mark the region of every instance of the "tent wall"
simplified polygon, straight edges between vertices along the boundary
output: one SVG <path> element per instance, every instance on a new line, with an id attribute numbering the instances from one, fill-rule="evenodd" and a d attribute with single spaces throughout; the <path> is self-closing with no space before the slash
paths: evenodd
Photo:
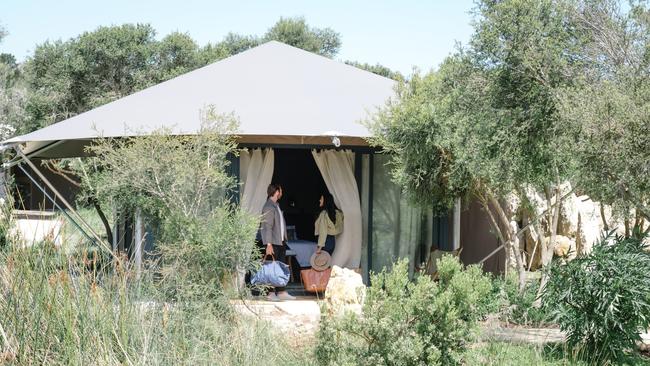
<path id="1" fill-rule="evenodd" d="M 467 265 L 477 263 L 483 259 L 501 244 L 496 236 L 492 232 L 491 225 L 487 214 L 478 202 L 474 201 L 465 208 L 461 214 L 461 229 L 460 240 L 462 249 L 461 256 L 462 262 Z M 501 250 L 483 263 L 483 269 L 490 272 L 497 273 L 503 272 L 505 268 L 505 252 Z"/>

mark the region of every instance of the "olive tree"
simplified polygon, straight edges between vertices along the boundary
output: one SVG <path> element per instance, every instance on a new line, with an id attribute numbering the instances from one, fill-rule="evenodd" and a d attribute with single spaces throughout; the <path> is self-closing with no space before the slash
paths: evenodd
<path id="1" fill-rule="evenodd" d="M 155 228 L 155 252 L 161 256 L 160 266 L 161 284 L 174 298 L 202 297 L 216 297 L 225 288 L 221 285 L 237 266 L 248 270 L 251 265 L 250 258 L 254 258 L 254 237 L 258 221 L 230 202 L 230 194 L 235 184 L 234 178 L 227 172 L 229 162 L 227 155 L 237 153 L 234 137 L 237 127 L 237 119 L 231 115 L 222 115 L 210 108 L 203 111 L 203 125 L 197 134 L 177 136 L 166 130 L 130 138 L 101 139 L 87 149 L 94 157 L 82 163 L 82 185 L 87 193 L 96 197 L 104 204 L 122 212 L 140 211 L 148 223 Z"/>
<path id="2" fill-rule="evenodd" d="M 606 0 L 597 2 L 584 2 L 574 11 L 579 32 L 590 35 L 585 42 L 583 58 L 588 61 L 574 86 L 560 89 L 558 93 L 560 112 L 566 122 L 580 127 L 580 137 L 577 141 L 575 152 L 580 162 L 576 183 L 580 189 L 592 197 L 613 207 L 615 215 L 625 223 L 625 236 L 630 236 L 633 227 L 644 230 L 644 221 L 650 220 L 650 118 L 650 10 L 645 2 L 632 2 L 629 7 L 624 7 L 617 1 Z M 604 222 L 604 228 L 608 228 L 610 223 Z"/>
<path id="3" fill-rule="evenodd" d="M 548 205 L 546 235 L 552 237 L 542 252 L 545 265 L 549 262 L 558 221 L 561 183 L 573 176 L 574 160 L 570 149 L 575 133 L 573 126 L 565 124 L 559 115 L 554 92 L 559 87 L 571 82 L 575 69 L 573 57 L 578 51 L 576 39 L 567 25 L 570 21 L 570 8 L 564 2 L 544 1 L 501 2 L 484 1 L 477 4 L 475 31 L 468 46 L 447 59 L 436 72 L 422 77 L 417 75 L 398 89 L 398 98 L 383 109 L 372 125 L 376 137 L 374 142 L 393 154 L 394 179 L 421 202 L 449 209 L 455 197 L 466 195 L 481 202 L 491 221 L 494 230 L 514 259 L 523 286 L 525 273 L 520 248 L 515 245 L 524 228 L 512 226 L 514 212 L 510 212 L 506 198 L 513 193 L 523 199 L 525 190 L 532 188 L 544 192 Z"/>

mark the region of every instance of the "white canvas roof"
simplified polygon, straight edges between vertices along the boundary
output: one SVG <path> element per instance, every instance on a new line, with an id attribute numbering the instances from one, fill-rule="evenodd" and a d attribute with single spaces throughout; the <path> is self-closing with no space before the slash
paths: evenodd
<path id="1" fill-rule="evenodd" d="M 311 143 L 328 140 L 330 135 L 349 136 L 341 138 L 343 144 L 359 144 L 361 138 L 369 136 L 369 131 L 359 123 L 394 95 L 395 81 L 279 42 L 273 41 L 206 66 L 68 119 L 25 135 L 12 138 L 3 143 L 27 143 L 25 151 L 29 152 L 56 141 L 60 152 L 50 151 L 51 156 L 79 153 L 80 146 L 97 137 L 119 137 L 145 133 L 164 127 L 176 134 L 194 134 L 200 126 L 200 111 L 210 104 L 218 111 L 225 113 L 233 112 L 240 120 L 240 135 L 243 141 L 262 143 Z"/>

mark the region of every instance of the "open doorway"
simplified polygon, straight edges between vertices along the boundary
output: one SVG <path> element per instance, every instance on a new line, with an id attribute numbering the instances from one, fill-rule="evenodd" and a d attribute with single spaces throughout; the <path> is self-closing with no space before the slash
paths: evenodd
<path id="1" fill-rule="evenodd" d="M 319 199 L 321 194 L 327 191 L 326 185 L 310 151 L 306 149 L 275 149 L 274 170 L 272 182 L 280 184 L 283 188 L 283 196 L 279 203 L 284 213 L 287 226 L 295 226 L 295 239 L 313 242 L 317 240 L 314 234 L 314 222 L 319 212 Z"/>

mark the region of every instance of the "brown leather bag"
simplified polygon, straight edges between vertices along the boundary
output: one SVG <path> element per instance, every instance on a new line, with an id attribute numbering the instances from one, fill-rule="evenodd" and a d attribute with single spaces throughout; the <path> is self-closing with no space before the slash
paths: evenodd
<path id="1" fill-rule="evenodd" d="M 325 291 L 330 277 L 331 272 L 331 268 L 321 271 L 317 271 L 311 268 L 301 270 L 301 279 L 304 287 L 307 292 L 316 293 L 321 293 Z"/>

